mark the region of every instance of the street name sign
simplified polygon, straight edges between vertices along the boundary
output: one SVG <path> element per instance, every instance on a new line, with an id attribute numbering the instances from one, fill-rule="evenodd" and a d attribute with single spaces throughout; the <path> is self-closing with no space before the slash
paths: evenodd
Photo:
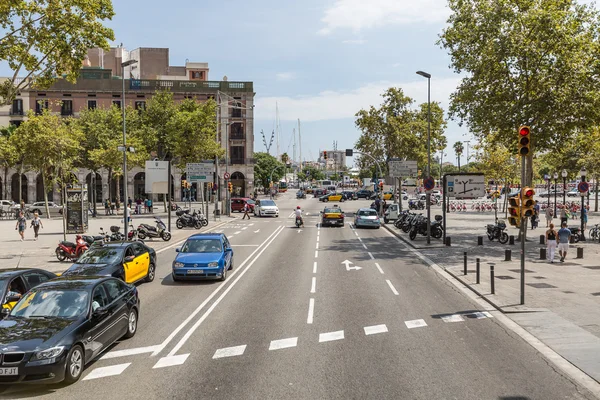
<path id="1" fill-rule="evenodd" d="M 445 191 L 449 197 L 459 199 L 470 199 L 482 197 L 486 196 L 485 187 L 485 178 L 483 174 L 479 175 L 465 175 L 447 176 L 446 178 L 447 186 Z"/>
<path id="2" fill-rule="evenodd" d="M 186 177 L 187 181 L 192 182 L 213 182 L 214 164 L 213 162 L 204 162 L 200 163 L 186 163 Z"/>
<path id="3" fill-rule="evenodd" d="M 417 161 L 404 160 L 391 158 L 388 162 L 389 172 L 389 176 L 394 178 L 411 177 L 416 176 L 418 171 L 417 166 Z"/>

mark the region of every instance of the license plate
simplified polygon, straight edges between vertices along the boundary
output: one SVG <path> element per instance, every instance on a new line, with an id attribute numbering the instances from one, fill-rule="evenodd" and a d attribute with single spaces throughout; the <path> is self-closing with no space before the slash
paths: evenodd
<path id="1" fill-rule="evenodd" d="M 0 376 L 9 375 L 18 375 L 18 367 L 13 367 L 9 368 L 0 368 Z"/>
<path id="2" fill-rule="evenodd" d="M 187 274 L 202 274 L 205 272 L 202 270 L 187 270 Z"/>

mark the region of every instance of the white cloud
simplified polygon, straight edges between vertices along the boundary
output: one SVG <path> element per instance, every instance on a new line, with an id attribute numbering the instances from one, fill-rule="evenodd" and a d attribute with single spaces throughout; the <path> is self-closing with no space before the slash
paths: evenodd
<path id="1" fill-rule="evenodd" d="M 298 117 L 303 121 L 314 121 L 353 118 L 356 112 L 363 108 L 367 108 L 372 105 L 378 107 L 382 102 L 381 94 L 391 86 L 402 88 L 405 94 L 415 99 L 416 103 L 422 103 L 427 101 L 427 80 L 423 79 L 404 83 L 396 82 L 375 82 L 349 91 L 325 91 L 312 95 L 292 97 L 261 97 L 257 94 L 256 101 L 256 118 L 268 120 L 273 118 L 277 102 L 281 120 L 295 121 Z M 432 79 L 431 86 L 431 101 L 441 101 L 443 107 L 447 109 L 450 94 L 455 90 L 461 80 L 457 78 Z"/>
<path id="2" fill-rule="evenodd" d="M 360 45 L 366 43 L 366 40 L 362 39 L 353 39 L 349 40 L 346 40 L 342 41 L 342 43 L 347 44 L 355 44 Z"/>
<path id="3" fill-rule="evenodd" d="M 294 79 L 295 75 L 293 72 L 283 72 L 281 73 L 277 73 L 276 75 L 276 79 L 280 81 L 288 81 Z"/>
<path id="4" fill-rule="evenodd" d="M 361 0 L 336 0 L 332 6 L 326 9 L 325 14 L 321 20 L 326 25 L 317 33 L 327 35 L 337 29 L 351 29 L 355 31 L 395 24 L 411 24 L 425 22 L 444 22 L 450 13 L 446 0 L 371 0 L 367 1 Z"/>

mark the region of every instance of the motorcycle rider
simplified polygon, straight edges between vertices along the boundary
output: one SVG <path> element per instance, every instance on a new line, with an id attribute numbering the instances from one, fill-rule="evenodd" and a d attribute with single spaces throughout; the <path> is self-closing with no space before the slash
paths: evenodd
<path id="1" fill-rule="evenodd" d="M 303 222 L 301 206 L 298 205 L 295 211 L 296 220 L 297 219 L 301 220 L 300 221 L 300 225 L 303 226 Z"/>

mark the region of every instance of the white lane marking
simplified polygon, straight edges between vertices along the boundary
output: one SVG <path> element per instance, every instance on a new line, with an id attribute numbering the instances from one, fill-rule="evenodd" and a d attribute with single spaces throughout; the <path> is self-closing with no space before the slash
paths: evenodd
<path id="1" fill-rule="evenodd" d="M 398 291 L 397 291 L 393 285 L 390 280 L 386 280 L 387 283 L 390 288 L 394 294 L 395 295 L 399 295 Z"/>
<path id="2" fill-rule="evenodd" d="M 384 272 L 378 263 L 375 263 L 375 264 L 377 268 L 381 274 L 384 274 Z"/>
<path id="3" fill-rule="evenodd" d="M 359 237 L 358 233 L 356 231 L 354 232 L 357 237 Z"/>
<path id="4" fill-rule="evenodd" d="M 486 311 L 482 311 L 484 312 L 480 312 L 486 317 L 489 318 L 493 318 L 493 315 L 490 313 Z"/>
<path id="5" fill-rule="evenodd" d="M 422 327 L 426 327 L 428 325 L 427 324 L 423 319 L 420 319 L 416 320 L 404 321 L 408 329 L 410 329 Z"/>
<path id="6" fill-rule="evenodd" d="M 241 229 L 241 230 L 245 230 L 249 227 L 244 227 L 242 228 Z"/>
<path id="7" fill-rule="evenodd" d="M 358 239 L 362 244 L 362 238 L 358 237 Z M 364 245 L 364 244 L 363 243 L 363 245 Z"/>
<path id="8" fill-rule="evenodd" d="M 312 277 L 312 281 L 310 293 L 315 293 L 316 291 L 316 277 Z"/>
<path id="9" fill-rule="evenodd" d="M 253 226 L 254 224 L 255 223 L 252 223 L 248 224 L 248 226 Z"/>
<path id="10" fill-rule="evenodd" d="M 315 248 L 318 249 L 319 248 L 319 244 L 317 241 L 316 246 Z"/>
<path id="11" fill-rule="evenodd" d="M 230 246 L 235 247 L 257 247 L 261 245 L 257 245 L 243 244 L 245 245 L 239 244 L 233 244 Z"/>
<path id="12" fill-rule="evenodd" d="M 368 252 L 369 257 L 372 259 L 374 259 L 374 257 L 371 252 Z"/>
<path id="13" fill-rule="evenodd" d="M 364 248 L 365 249 L 367 249 L 367 247 L 363 242 L 362 245 Z"/>
<path id="14" fill-rule="evenodd" d="M 379 325 L 364 327 L 365 335 L 370 335 L 375 334 L 388 332 L 388 327 L 384 324 L 380 324 L 382 325 Z"/>
<path id="15" fill-rule="evenodd" d="M 123 363 L 125 364 L 121 364 L 105 367 L 101 367 L 93 370 L 82 380 L 88 380 L 106 377 L 111 376 L 119 375 L 132 363 Z"/>
<path id="16" fill-rule="evenodd" d="M 248 345 L 241 345 L 239 346 L 229 347 L 216 350 L 216 351 L 212 358 L 215 359 L 243 355 L 247 346 Z"/>
<path id="17" fill-rule="evenodd" d="M 453 322 L 460 322 L 464 321 L 464 320 L 461 315 L 455 314 L 453 315 L 447 316 L 443 316 L 441 317 L 443 321 L 448 323 Z"/>
<path id="18" fill-rule="evenodd" d="M 155 356 L 159 354 L 188 323 L 202 310 L 207 303 L 211 301 L 214 296 L 229 282 L 225 281 L 220 284 L 185 320 L 164 340 L 162 344 L 158 345 L 156 350 L 152 354 L 151 356 Z M 278 234 L 283 228 L 277 228 L 265 241 L 246 258 L 239 267 L 234 269 L 229 278 L 235 275 L 256 253 L 260 251 L 261 247 Z M 263 249 L 268 246 L 268 243 Z"/>
<path id="19" fill-rule="evenodd" d="M 313 265 L 313 274 L 316 274 L 317 272 L 317 261 L 315 261 Z"/>
<path id="20" fill-rule="evenodd" d="M 222 233 L 225 231 L 223 230 L 217 230 L 213 232 L 217 233 Z"/>
<path id="21" fill-rule="evenodd" d="M 318 235 L 317 238 L 317 242 L 319 242 L 320 237 Z"/>
<path id="22" fill-rule="evenodd" d="M 164 357 L 158 360 L 158 361 L 153 367 L 153 369 L 168 367 L 172 366 L 181 365 L 185 363 L 190 354 L 188 353 L 189 354 L 184 354 L 180 355 Z"/>
<path id="23" fill-rule="evenodd" d="M 253 232 L 256 233 L 260 232 L 260 229 L 257 230 Z"/>
<path id="24" fill-rule="evenodd" d="M 236 231 L 236 232 L 231 235 L 235 235 L 241 233 L 241 231 Z"/>
<path id="25" fill-rule="evenodd" d="M 318 258 L 318 250 L 316 250 L 315 253 L 315 258 Z"/>
<path id="26" fill-rule="evenodd" d="M 297 234 L 298 233 L 302 232 L 302 229 L 298 229 L 300 230 L 297 230 Z"/>
<path id="27" fill-rule="evenodd" d="M 485 311 L 483 312 L 475 312 L 471 314 L 473 316 L 478 319 L 493 318 L 493 317 L 489 312 Z"/>
<path id="28" fill-rule="evenodd" d="M 146 353 L 151 353 L 155 351 L 160 346 L 155 345 L 153 346 L 142 347 L 113 351 L 107 353 L 100 357 L 100 360 L 104 360 L 121 357 Z"/>
<path id="29" fill-rule="evenodd" d="M 321 333 L 319 336 L 319 343 L 327 342 L 331 341 L 340 340 L 344 339 L 344 332 L 345 331 L 342 330 L 338 331 L 325 333 Z"/>
<path id="30" fill-rule="evenodd" d="M 292 337 L 294 338 L 289 338 L 277 340 L 274 340 L 270 342 L 269 350 L 276 350 L 294 347 L 298 346 L 297 345 L 298 337 Z"/>
<path id="31" fill-rule="evenodd" d="M 307 320 L 307 324 L 311 324 L 313 323 L 314 315 L 314 305 L 315 303 L 314 298 L 310 298 L 309 303 L 308 315 Z"/>

